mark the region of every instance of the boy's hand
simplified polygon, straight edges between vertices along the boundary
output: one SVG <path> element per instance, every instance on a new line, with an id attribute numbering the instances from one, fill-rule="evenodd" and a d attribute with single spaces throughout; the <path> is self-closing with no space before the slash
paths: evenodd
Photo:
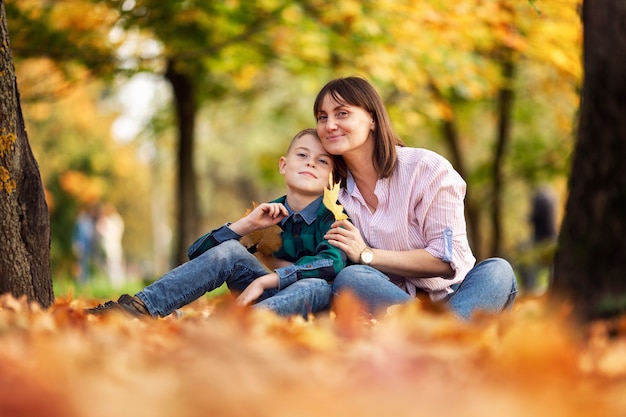
<path id="1" fill-rule="evenodd" d="M 277 273 L 270 273 L 256 279 L 251 283 L 248 286 L 236 299 L 235 304 L 241 306 L 246 306 L 252 303 L 260 297 L 265 290 L 265 289 L 278 287 L 278 282 L 279 278 Z"/>
<path id="2" fill-rule="evenodd" d="M 235 232 L 243 236 L 257 230 L 269 227 L 278 224 L 281 220 L 290 214 L 284 205 L 280 203 L 262 203 L 254 208 L 248 215 L 233 223 L 229 227 Z"/>

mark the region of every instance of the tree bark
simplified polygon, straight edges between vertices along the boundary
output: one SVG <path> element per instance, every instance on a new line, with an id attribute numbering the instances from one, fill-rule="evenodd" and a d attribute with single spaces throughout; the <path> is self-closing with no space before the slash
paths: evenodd
<path id="1" fill-rule="evenodd" d="M 198 208 L 197 181 L 193 162 L 194 150 L 194 140 L 195 120 L 197 111 L 196 98 L 193 89 L 193 81 L 189 76 L 177 70 L 175 61 L 169 59 L 165 77 L 172 84 L 178 120 L 179 141 L 178 154 L 177 201 L 177 234 L 175 254 L 175 261 L 178 266 L 188 260 L 187 253 L 187 248 L 198 235 Z"/>
<path id="2" fill-rule="evenodd" d="M 25 295 L 29 300 L 38 302 L 44 307 L 50 306 L 54 300 L 50 264 L 50 225 L 49 214 L 39 170 L 31 150 L 25 129 L 10 46 L 3 0 L 0 1 L 0 203 L 0 293 L 10 293 L 17 297 Z"/>
<path id="3" fill-rule="evenodd" d="M 514 98 L 513 80 L 515 75 L 515 64 L 512 50 L 505 47 L 501 64 L 504 85 L 500 88 L 498 100 L 498 125 L 496 147 L 493 161 L 492 182 L 493 180 L 492 196 L 493 200 L 491 221 L 492 225 L 492 244 L 489 256 L 503 256 L 502 241 L 503 230 L 502 223 L 502 203 L 504 192 L 504 186 L 503 169 L 505 156 L 510 142 L 511 122 L 512 109 Z"/>
<path id="4" fill-rule="evenodd" d="M 447 144 L 451 154 L 451 162 L 461 177 L 467 179 L 468 173 L 460 144 L 460 140 L 453 110 L 452 105 L 443 95 L 433 79 L 429 80 L 429 89 L 436 101 L 442 103 L 450 108 L 450 117 L 446 119 L 442 120 L 440 128 L 444 139 Z M 483 259 L 482 249 L 483 245 L 483 238 L 480 226 L 480 205 L 476 203 L 470 188 L 466 189 L 465 204 L 465 212 L 467 220 L 467 227 L 468 239 L 473 252 L 478 261 Z"/>
<path id="5" fill-rule="evenodd" d="M 579 319 L 585 320 L 614 315 L 626 312 L 626 168 L 624 161 L 626 154 L 626 47 L 626 3 L 622 0 L 588 0 L 583 2 L 583 57 L 584 77 L 578 134 L 569 186 L 569 195 L 566 205 L 566 213 L 562 224 L 555 261 L 554 277 L 551 292 L 553 301 L 570 300 Z"/>

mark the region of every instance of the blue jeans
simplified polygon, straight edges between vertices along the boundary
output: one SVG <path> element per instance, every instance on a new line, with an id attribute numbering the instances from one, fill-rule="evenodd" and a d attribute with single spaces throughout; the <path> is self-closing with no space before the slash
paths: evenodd
<path id="1" fill-rule="evenodd" d="M 449 297 L 442 301 L 455 314 L 459 317 L 466 320 L 471 318 L 472 314 L 477 311 L 483 311 L 496 313 L 512 306 L 517 293 L 517 287 L 515 275 L 511 266 L 506 260 L 499 258 L 490 258 L 479 263 L 470 270 L 462 282 L 451 287 L 455 291 Z M 349 290 L 361 300 L 372 314 L 380 313 L 390 306 L 407 302 L 413 299 L 410 295 L 391 282 L 385 274 L 371 267 L 363 265 L 351 265 L 340 271 L 333 284 L 333 294 L 337 294 L 345 290 Z"/>
<path id="2" fill-rule="evenodd" d="M 135 295 L 144 302 L 152 316 L 167 316 L 175 310 L 188 304 L 225 283 L 231 291 L 241 292 L 255 279 L 270 272 L 261 262 L 236 240 L 228 240 L 210 249 L 198 257 L 177 267 Z M 301 315 L 305 317 L 309 314 L 328 309 L 331 295 L 331 285 L 323 279 L 306 278 L 298 281 L 281 290 L 275 289 L 266 290 L 257 301 L 254 307 L 268 309 L 282 316 Z"/>

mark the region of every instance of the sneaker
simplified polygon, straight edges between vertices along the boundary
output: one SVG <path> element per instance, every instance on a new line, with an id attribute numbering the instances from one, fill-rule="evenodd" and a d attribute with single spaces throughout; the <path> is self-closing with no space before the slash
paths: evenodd
<path id="1" fill-rule="evenodd" d="M 126 294 L 122 294 L 117 301 L 108 301 L 95 307 L 84 310 L 88 314 L 98 315 L 103 314 L 109 311 L 116 310 L 137 317 L 151 317 L 151 315 L 143 302 L 139 298 Z"/>

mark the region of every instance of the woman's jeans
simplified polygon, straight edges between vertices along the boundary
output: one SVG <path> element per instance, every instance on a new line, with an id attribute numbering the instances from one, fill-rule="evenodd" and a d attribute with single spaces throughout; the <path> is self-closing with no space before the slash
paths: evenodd
<path id="1" fill-rule="evenodd" d="M 175 310 L 188 304 L 225 283 L 231 291 L 240 293 L 255 279 L 269 273 L 265 266 L 241 244 L 233 239 L 215 246 L 196 258 L 177 267 L 135 295 L 144 302 L 152 316 L 167 316 Z M 254 307 L 269 309 L 282 316 L 300 315 L 307 317 L 309 313 L 315 313 L 330 308 L 331 285 L 323 279 L 308 278 L 297 281 L 282 290 L 274 289 L 266 290 L 257 301 Z"/>
<path id="2" fill-rule="evenodd" d="M 479 263 L 472 268 L 461 283 L 450 286 L 454 291 L 449 297 L 442 301 L 454 313 L 459 317 L 466 320 L 471 318 L 473 312 L 482 311 L 494 313 L 500 312 L 512 306 L 517 293 L 516 277 L 511 266 L 506 260 L 499 258 L 490 258 Z M 345 268 L 338 274 L 333 284 L 333 295 L 348 290 L 358 297 L 373 314 L 380 313 L 390 306 L 407 302 L 413 299 L 410 295 L 391 282 L 385 274 L 371 267 L 363 265 L 353 265 Z"/>

